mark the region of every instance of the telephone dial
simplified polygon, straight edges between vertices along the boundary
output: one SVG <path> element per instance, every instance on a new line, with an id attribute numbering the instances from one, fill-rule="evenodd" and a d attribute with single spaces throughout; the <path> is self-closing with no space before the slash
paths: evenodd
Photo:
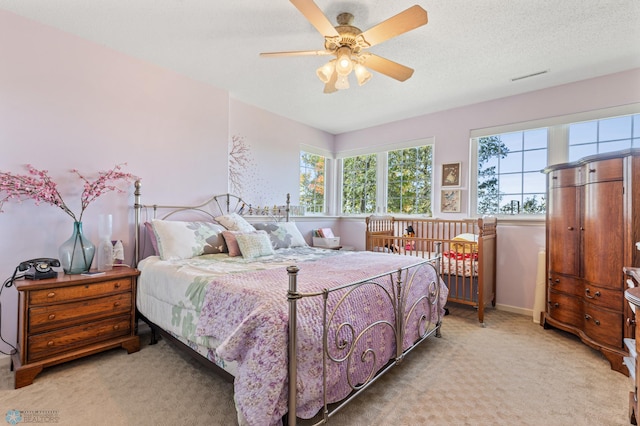
<path id="1" fill-rule="evenodd" d="M 24 275 L 25 279 L 37 280 L 57 277 L 57 272 L 51 269 L 54 267 L 59 267 L 60 263 L 58 259 L 48 258 L 37 258 L 21 262 L 18 266 L 18 271 L 27 271 Z"/>

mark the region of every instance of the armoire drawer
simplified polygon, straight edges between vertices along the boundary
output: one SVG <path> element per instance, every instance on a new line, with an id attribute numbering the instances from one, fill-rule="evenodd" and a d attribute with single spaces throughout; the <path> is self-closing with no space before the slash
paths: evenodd
<path id="1" fill-rule="evenodd" d="M 548 297 L 548 312 L 551 317 L 556 320 L 581 329 L 584 321 L 582 311 L 583 302 L 581 298 L 568 295 L 549 290 Z"/>
<path id="2" fill-rule="evenodd" d="M 584 307 L 584 333 L 600 344 L 607 345 L 611 347 L 619 348 L 623 348 L 623 314 L 602 309 L 592 304 L 585 302 Z"/>
<path id="3" fill-rule="evenodd" d="M 554 171 L 550 173 L 549 180 L 549 186 L 553 188 L 569 186 L 575 186 L 579 184 L 579 168 L 568 168 L 566 169 L 559 169 Z"/>
<path id="4" fill-rule="evenodd" d="M 573 295 L 578 297 L 583 295 L 583 291 L 582 280 L 557 274 L 551 272 L 548 280 L 549 288 L 555 291 Z"/>
<path id="5" fill-rule="evenodd" d="M 583 296 L 588 303 L 601 307 L 607 308 L 611 310 L 623 312 L 624 300 L 622 291 L 590 285 L 585 283 L 583 288 L 584 288 Z"/>
<path id="6" fill-rule="evenodd" d="M 585 183 L 603 182 L 608 181 L 622 180 L 623 176 L 623 162 L 622 158 L 613 158 L 615 159 L 610 159 L 591 162 L 584 166 Z"/>

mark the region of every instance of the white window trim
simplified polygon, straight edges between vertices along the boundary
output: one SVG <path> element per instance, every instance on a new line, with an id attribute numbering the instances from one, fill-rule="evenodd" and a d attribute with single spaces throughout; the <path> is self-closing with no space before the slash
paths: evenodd
<path id="1" fill-rule="evenodd" d="M 470 171 L 469 210 L 470 216 L 477 216 L 477 174 L 478 170 L 477 145 L 479 138 L 499 134 L 529 130 L 539 128 L 548 128 L 547 160 L 547 166 L 567 162 L 569 157 L 569 149 L 568 130 L 570 124 L 579 122 L 603 119 L 620 116 L 640 113 L 640 102 L 598 110 L 570 114 L 542 119 L 472 130 L 470 134 L 470 153 L 469 157 Z M 532 214 L 530 215 L 495 215 L 501 218 L 512 218 L 519 217 L 537 220 L 545 216 L 540 214 Z"/>
<path id="2" fill-rule="evenodd" d="M 325 164 L 324 201 L 325 211 L 321 213 L 309 213 L 308 216 L 322 216 L 335 214 L 335 194 L 336 190 L 335 181 L 335 175 L 336 162 L 331 152 L 317 147 L 301 143 L 299 147 L 299 152 L 305 152 L 325 157 Z"/>
<path id="3" fill-rule="evenodd" d="M 342 216 L 367 216 L 370 214 L 348 214 L 342 213 L 343 175 L 343 159 L 351 157 L 376 154 L 377 158 L 376 201 L 376 214 L 383 214 L 387 213 L 387 209 L 388 159 L 388 152 L 398 150 L 430 145 L 432 148 L 433 158 L 435 159 L 435 136 L 376 146 L 343 151 L 336 154 L 336 164 L 335 168 L 336 172 L 335 180 L 337 184 L 335 188 L 336 195 L 335 214 Z M 433 206 L 434 194 L 432 190 L 431 196 L 432 214 L 433 216 Z M 432 165 L 435 170 L 435 160 Z M 435 179 L 435 172 L 431 179 Z M 434 187 L 435 182 L 432 182 L 432 188 Z"/>

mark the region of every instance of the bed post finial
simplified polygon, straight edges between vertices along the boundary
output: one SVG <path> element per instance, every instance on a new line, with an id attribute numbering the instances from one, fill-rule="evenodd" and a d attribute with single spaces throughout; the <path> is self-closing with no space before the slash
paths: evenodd
<path id="1" fill-rule="evenodd" d="M 287 193 L 286 198 L 285 214 L 286 218 L 286 222 L 289 222 L 290 206 L 290 193 Z"/>

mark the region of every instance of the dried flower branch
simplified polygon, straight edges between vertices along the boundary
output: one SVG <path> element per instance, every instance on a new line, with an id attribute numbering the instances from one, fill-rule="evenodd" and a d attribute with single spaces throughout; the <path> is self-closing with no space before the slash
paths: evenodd
<path id="1" fill-rule="evenodd" d="M 46 203 L 60 208 L 77 222 L 82 221 L 82 217 L 89 204 L 103 194 L 114 191 L 125 192 L 114 184 L 119 181 L 131 182 L 138 178 L 134 175 L 120 171 L 125 164 L 118 164 L 113 169 L 99 173 L 98 178 L 91 182 L 76 169 L 70 170 L 84 181 L 84 188 L 81 197 L 81 210 L 78 216 L 69 208 L 58 191 L 56 183 L 50 178 L 47 170 L 40 170 L 30 165 L 26 165 L 29 175 L 23 175 L 0 171 L 0 192 L 7 195 L 0 199 L 0 212 L 2 212 L 2 205 L 7 201 L 14 200 L 33 199 L 36 205 Z"/>

